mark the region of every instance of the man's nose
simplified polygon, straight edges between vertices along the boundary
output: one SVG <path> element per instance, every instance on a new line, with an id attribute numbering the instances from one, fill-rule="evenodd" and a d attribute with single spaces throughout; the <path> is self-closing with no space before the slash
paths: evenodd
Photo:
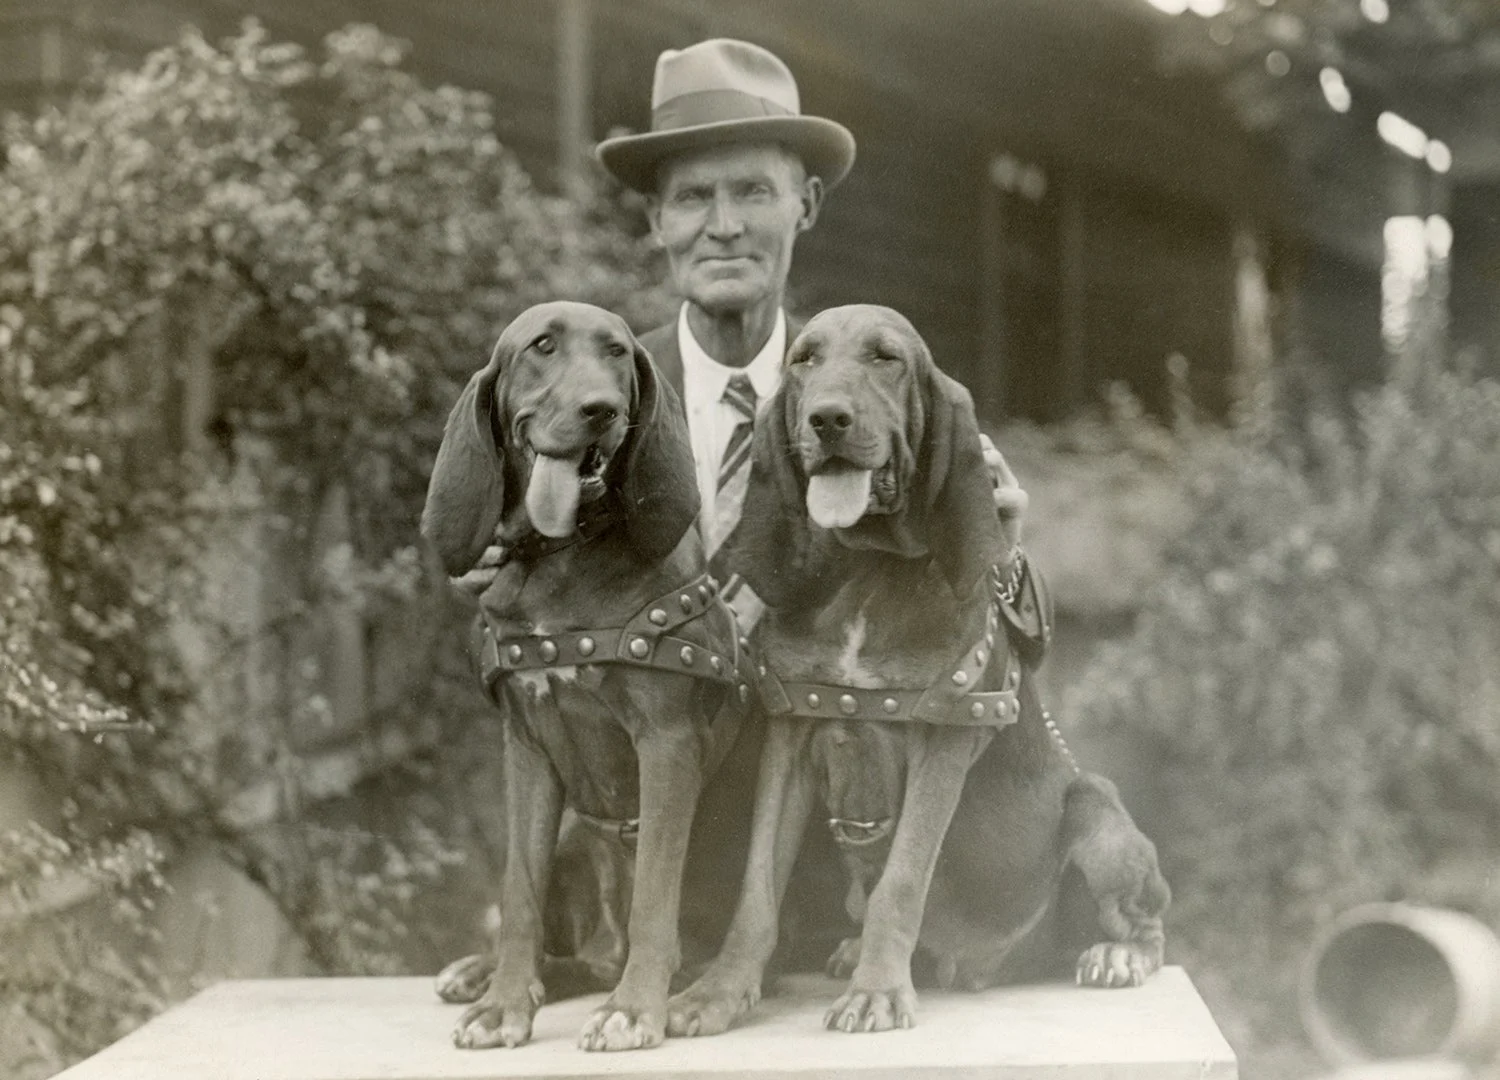
<path id="1" fill-rule="evenodd" d="M 709 215 L 707 230 L 712 237 L 723 239 L 733 238 L 743 232 L 744 225 L 742 217 L 733 199 L 721 195 L 715 198 Z"/>

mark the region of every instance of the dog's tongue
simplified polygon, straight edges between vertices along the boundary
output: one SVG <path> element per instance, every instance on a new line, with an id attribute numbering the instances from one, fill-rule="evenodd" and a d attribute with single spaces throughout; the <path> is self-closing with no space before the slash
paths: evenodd
<path id="1" fill-rule="evenodd" d="M 810 516 L 815 523 L 824 528 L 847 527 L 854 525 L 865 513 L 868 507 L 871 493 L 872 471 L 863 469 L 840 469 L 810 476 L 806 496 L 806 505 Z"/>
<path id="2" fill-rule="evenodd" d="M 532 464 L 526 498 L 526 508 L 533 526 L 542 535 L 553 538 L 561 538 L 571 535 L 575 531 L 580 500 L 580 480 L 578 470 L 582 457 L 562 458 L 537 454 Z"/>

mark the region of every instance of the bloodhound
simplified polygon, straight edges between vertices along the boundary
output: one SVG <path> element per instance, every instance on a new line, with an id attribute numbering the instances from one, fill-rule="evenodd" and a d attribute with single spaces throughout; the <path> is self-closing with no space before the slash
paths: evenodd
<path id="1" fill-rule="evenodd" d="M 430 482 L 421 528 L 451 575 L 466 572 L 496 536 L 509 556 L 479 600 L 482 620 L 477 635 L 482 680 L 504 713 L 505 859 L 493 956 L 467 973 L 484 990 L 459 1019 L 453 1038 L 458 1047 L 517 1046 L 527 1041 L 543 994 L 541 964 L 549 914 L 547 896 L 564 804 L 592 827 L 635 842 L 634 872 L 615 884 L 631 893 L 628 906 L 606 897 L 604 915 L 628 909 L 628 926 L 606 937 L 629 947 L 613 994 L 589 1018 L 578 1040 L 585 1050 L 616 1050 L 655 1045 L 663 1039 L 669 981 L 678 964 L 678 924 L 684 861 L 700 787 L 727 755 L 748 712 L 749 671 L 731 614 L 708 575 L 694 520 L 698 507 L 692 455 L 680 404 L 622 320 L 594 306 L 558 302 L 531 307 L 504 329 L 487 365 L 472 377 L 449 417 Z"/>
<path id="2" fill-rule="evenodd" d="M 1010 637 L 1006 609 L 1023 589 L 1034 607 L 1038 596 L 1021 556 L 1004 551 L 972 404 L 966 389 L 937 369 L 922 339 L 904 318 L 887 308 L 856 306 L 827 310 L 810 321 L 788 352 L 786 379 L 758 429 L 736 564 L 769 608 L 762 624 L 761 691 L 768 717 L 747 872 L 738 908 L 719 956 L 694 985 L 669 1001 L 670 1035 L 716 1034 L 756 1003 L 777 930 L 779 906 L 806 822 L 821 800 L 851 873 L 846 906 L 863 931 L 836 950 L 829 971 L 851 981 L 824 1017 L 828 1028 L 850 1032 L 912 1026 L 917 982 L 968 990 L 1071 970 L 1080 983 L 1101 986 L 1137 985 L 1161 965 L 1164 941 L 1161 916 L 1170 898 L 1151 842 L 1136 829 L 1108 780 L 1080 772 L 1035 694 L 1024 636 Z"/>

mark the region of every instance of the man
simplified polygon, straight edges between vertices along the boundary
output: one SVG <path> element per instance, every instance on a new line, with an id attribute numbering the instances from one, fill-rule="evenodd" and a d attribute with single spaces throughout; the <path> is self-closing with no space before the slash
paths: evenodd
<path id="1" fill-rule="evenodd" d="M 789 68 L 768 50 L 742 41 L 715 38 L 681 50 L 667 50 L 658 58 L 652 90 L 652 130 L 605 140 L 597 149 L 598 160 L 623 184 L 646 195 L 652 236 L 665 249 L 673 282 L 684 302 L 677 319 L 640 336 L 643 344 L 685 404 L 701 499 L 700 530 L 712 560 L 737 523 L 748 471 L 749 408 L 758 414 L 778 388 L 785 351 L 800 329 L 783 310 L 796 237 L 814 227 L 825 195 L 847 175 L 856 156 L 853 134 L 832 120 L 801 114 L 798 89 Z M 986 436 L 985 454 L 996 480 L 996 509 L 1018 527 L 1028 498 Z M 492 579 L 502 551 L 491 547 L 477 567 L 454 583 L 476 596 Z M 732 602 L 744 622 L 752 625 L 758 612 L 725 566 L 715 562 L 716 576 L 736 590 Z"/>
<path id="2" fill-rule="evenodd" d="M 608 139 L 598 146 L 598 159 L 619 181 L 647 196 L 651 234 L 666 253 L 673 283 L 684 301 L 676 319 L 639 337 L 684 403 L 701 499 L 699 527 L 713 571 L 747 634 L 760 615 L 760 603 L 721 558 L 741 511 L 750 469 L 750 439 L 755 419 L 778 389 L 786 350 L 800 328 L 783 310 L 796 238 L 815 226 L 825 195 L 847 175 L 855 158 L 855 141 L 848 130 L 831 120 L 802 114 L 797 86 L 786 64 L 763 48 L 743 41 L 715 39 L 659 56 L 653 85 L 651 131 Z M 684 961 L 709 960 L 734 909 L 746 846 L 760 743 L 750 738 L 709 783 L 699 807 L 683 894 Z M 797 942 L 786 961 L 795 966 L 820 965 L 852 928 L 842 911 L 842 869 L 828 835 L 812 829 L 783 909 L 784 936 Z M 985 454 L 996 479 L 996 506 L 1017 535 L 1027 496 L 988 441 Z M 490 583 L 504 552 L 492 546 L 475 569 L 454 583 L 475 596 Z M 570 848 L 596 862 L 610 855 L 597 844 L 576 841 Z M 558 903 L 583 904 L 576 885 Z M 611 951 L 597 936 L 584 951 Z M 617 876 L 617 868 L 597 876 L 600 881 Z M 619 913 L 602 923 L 624 925 Z"/>
<path id="3" fill-rule="evenodd" d="M 799 92 L 789 69 L 769 51 L 745 42 L 719 39 L 661 54 L 653 84 L 652 131 L 605 140 L 598 148 L 599 161 L 623 183 L 647 195 L 652 236 L 665 250 L 674 283 L 684 302 L 676 321 L 643 335 L 641 341 L 684 400 L 701 499 L 700 528 L 708 555 L 745 630 L 755 623 L 758 605 L 717 557 L 738 520 L 749 472 L 749 438 L 754 418 L 777 390 L 787 347 L 799 327 L 790 327 L 783 307 L 796 237 L 815 226 L 825 193 L 847 176 L 856 152 L 849 130 L 830 120 L 800 114 Z"/>

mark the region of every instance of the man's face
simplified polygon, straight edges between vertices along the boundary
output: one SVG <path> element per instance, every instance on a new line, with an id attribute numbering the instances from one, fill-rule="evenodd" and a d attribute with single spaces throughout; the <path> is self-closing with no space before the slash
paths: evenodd
<path id="1" fill-rule="evenodd" d="M 662 164 L 658 193 L 650 208 L 651 227 L 668 254 L 674 284 L 685 299 L 710 313 L 741 311 L 772 297 L 779 297 L 789 273 L 795 237 L 814 223 L 823 192 L 819 178 L 806 176 L 799 158 L 776 145 L 733 145 L 706 149 L 674 157 Z"/>

